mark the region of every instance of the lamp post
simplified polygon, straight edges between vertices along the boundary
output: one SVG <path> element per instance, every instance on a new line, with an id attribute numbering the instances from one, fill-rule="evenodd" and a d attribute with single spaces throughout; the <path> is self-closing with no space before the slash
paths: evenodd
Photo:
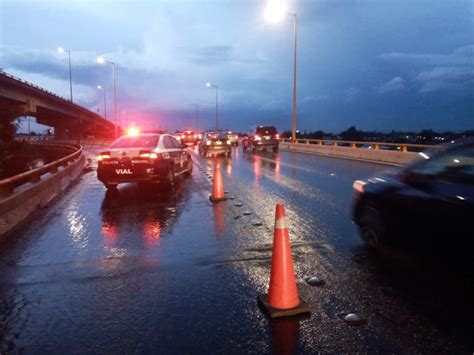
<path id="1" fill-rule="evenodd" d="M 216 91 L 216 131 L 219 131 L 219 122 L 218 105 L 218 86 L 209 82 L 205 84 L 207 85 L 205 86 L 210 87 L 214 87 Z"/>
<path id="2" fill-rule="evenodd" d="M 294 51 L 293 74 L 293 97 L 292 120 L 292 142 L 296 142 L 296 121 L 297 99 L 297 13 L 289 13 L 286 11 L 286 7 L 282 0 L 270 0 L 267 5 L 264 12 L 264 16 L 267 22 L 274 23 L 279 22 L 284 19 L 285 14 L 292 16 L 293 20 L 294 38 Z"/>
<path id="3" fill-rule="evenodd" d="M 196 132 L 200 131 L 199 130 L 199 125 L 198 121 L 199 113 L 199 105 L 197 104 L 190 104 L 194 106 L 195 106 L 196 110 L 195 113 L 197 114 L 195 115 L 196 121 Z"/>
<path id="4" fill-rule="evenodd" d="M 97 88 L 98 90 L 102 90 L 103 92 L 104 108 L 104 116 L 105 120 L 107 118 L 106 105 L 106 92 L 105 88 L 104 88 L 100 85 L 98 85 Z"/>
<path id="5" fill-rule="evenodd" d="M 72 77 L 71 58 L 71 51 L 62 47 L 59 47 L 58 50 L 59 53 L 62 53 L 67 52 L 68 54 L 69 64 L 69 68 L 70 94 L 70 101 L 73 102 L 72 83 Z"/>
<path id="6" fill-rule="evenodd" d="M 114 111 L 115 131 L 115 138 L 117 138 L 118 134 L 118 121 L 117 110 L 116 91 L 116 85 L 115 66 L 115 62 L 110 61 L 106 60 L 102 57 L 98 57 L 97 60 L 98 63 L 101 64 L 107 63 L 112 65 L 113 71 L 113 84 L 114 104 Z"/>

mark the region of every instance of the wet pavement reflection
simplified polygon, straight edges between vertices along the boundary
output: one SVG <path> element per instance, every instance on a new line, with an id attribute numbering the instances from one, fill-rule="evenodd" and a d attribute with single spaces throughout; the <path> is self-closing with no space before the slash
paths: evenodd
<path id="1" fill-rule="evenodd" d="M 372 352 L 472 352 L 472 325 L 468 325 L 470 285 L 458 283 L 446 276 L 438 286 L 434 280 L 415 281 L 414 273 L 387 267 L 387 261 L 379 259 L 362 246 L 349 214 L 353 180 L 369 176 L 388 167 L 375 164 L 284 152 L 243 152 L 238 146 L 230 158 L 218 158 L 228 200 L 214 204 L 209 201 L 216 159 L 205 159 L 191 149 L 195 163 L 192 177 L 178 181 L 174 190 L 127 184 L 107 193 L 92 172 L 86 174 L 63 196 L 9 236 L 0 253 L 0 351 L 63 353 L 69 351 L 115 353 L 274 353 L 278 354 Z M 268 288 L 274 221 L 274 206 L 284 201 L 300 295 L 312 308 L 312 317 L 269 320 L 258 306 L 255 298 Z M 354 312 L 368 320 L 361 326 L 347 325 L 340 316 Z M 312 286 L 304 281 L 313 275 L 323 280 L 325 285 Z M 447 302 L 457 298 L 456 307 L 445 307 Z"/>

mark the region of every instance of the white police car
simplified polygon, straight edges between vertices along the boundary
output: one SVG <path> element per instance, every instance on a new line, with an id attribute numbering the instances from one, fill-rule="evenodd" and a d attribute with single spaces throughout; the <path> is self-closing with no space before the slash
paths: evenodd
<path id="1" fill-rule="evenodd" d="M 123 136 L 114 141 L 108 148 L 100 153 L 98 157 L 97 177 L 104 184 L 107 189 L 111 189 L 116 188 L 118 184 L 131 182 L 150 183 L 165 183 L 169 185 L 173 185 L 176 177 L 183 174 L 190 175 L 193 168 L 193 163 L 190 155 L 186 148 L 171 135 L 167 134 L 145 133 L 135 133 L 137 134 Z"/>

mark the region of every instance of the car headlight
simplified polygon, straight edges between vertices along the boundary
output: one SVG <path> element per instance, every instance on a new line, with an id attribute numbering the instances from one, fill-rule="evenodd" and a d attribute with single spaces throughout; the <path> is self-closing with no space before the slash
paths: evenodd
<path id="1" fill-rule="evenodd" d="M 355 180 L 353 184 L 353 189 L 360 193 L 364 193 L 364 187 L 367 183 L 365 181 L 361 180 Z"/>

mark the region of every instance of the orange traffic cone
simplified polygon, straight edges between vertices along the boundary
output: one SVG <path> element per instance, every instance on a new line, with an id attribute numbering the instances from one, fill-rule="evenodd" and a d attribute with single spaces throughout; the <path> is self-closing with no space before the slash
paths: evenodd
<path id="1" fill-rule="evenodd" d="M 214 172 L 213 189 L 210 199 L 213 202 L 217 202 L 226 200 L 226 198 L 224 194 L 224 189 L 221 172 L 220 169 L 220 165 L 217 160 L 216 160 Z"/>
<path id="2" fill-rule="evenodd" d="M 268 295 L 259 295 L 258 300 L 264 307 L 272 318 L 288 316 L 310 312 L 309 306 L 303 300 L 299 298 L 296 282 L 286 221 L 283 203 L 278 203 L 276 207 L 276 211 L 271 273 L 269 291 Z"/>

